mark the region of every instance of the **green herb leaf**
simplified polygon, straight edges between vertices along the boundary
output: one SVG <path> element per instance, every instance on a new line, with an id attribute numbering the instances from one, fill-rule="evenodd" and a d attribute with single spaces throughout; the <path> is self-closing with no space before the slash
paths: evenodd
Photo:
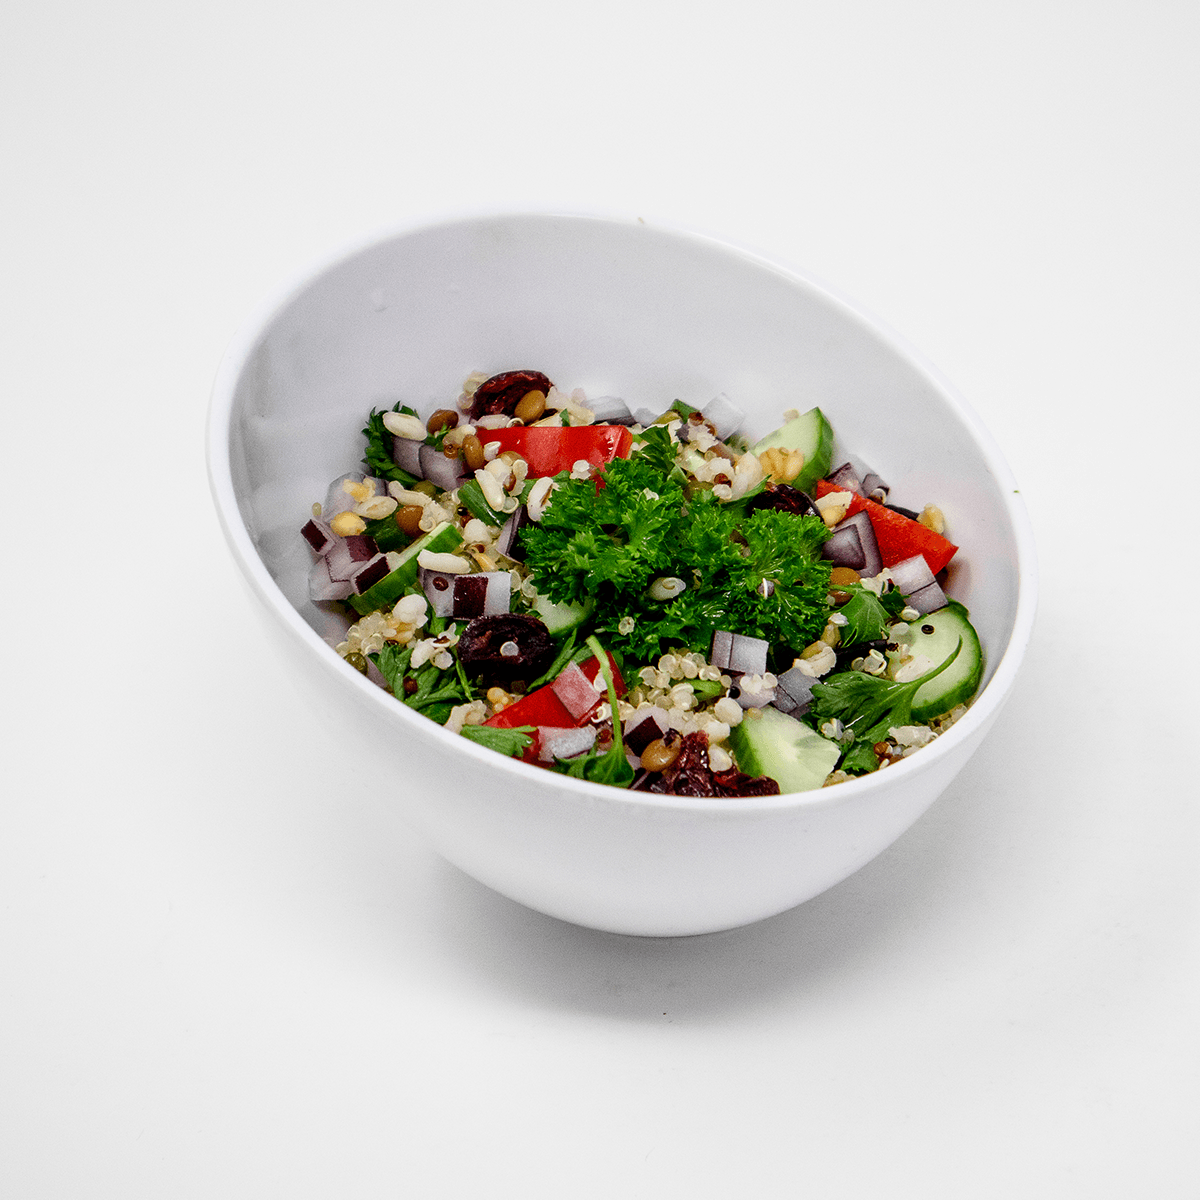
<path id="1" fill-rule="evenodd" d="M 762 509 L 746 517 L 706 489 L 687 498 L 673 465 L 673 450 L 653 434 L 654 427 L 646 431 L 650 448 L 606 467 L 603 488 L 562 475 L 540 525 L 527 527 L 521 536 L 527 564 L 548 598 L 556 603 L 596 601 L 595 627 L 612 649 L 637 661 L 651 661 L 670 645 L 707 651 L 715 628 L 761 637 L 798 649 L 814 641 L 824 627 L 830 565 L 818 553 L 829 532 L 818 518 Z M 687 589 L 672 602 L 655 601 L 650 594 L 651 585 L 660 577 L 677 577 Z"/>
<path id="2" fill-rule="evenodd" d="M 535 730 L 535 726 L 524 726 L 509 728 L 498 728 L 482 725 L 465 725 L 461 731 L 461 736 L 497 752 L 512 757 L 521 757 L 532 741 L 532 735 Z"/>
<path id="3" fill-rule="evenodd" d="M 372 409 L 362 433 L 367 440 L 366 452 L 363 462 L 371 476 L 401 483 L 406 487 L 411 487 L 420 481 L 416 477 L 398 467 L 392 457 L 392 436 L 383 424 L 383 415 L 386 410 L 377 411 Z M 414 416 L 418 415 L 413 408 L 396 403 L 390 411 L 403 413 Z"/>
<path id="4" fill-rule="evenodd" d="M 838 719 L 855 734 L 855 745 L 870 746 L 887 738 L 889 728 L 912 724 L 912 705 L 917 691 L 951 665 L 962 650 L 961 639 L 957 648 L 945 661 L 916 679 L 906 683 L 900 683 L 853 670 L 838 673 L 813 687 L 813 703 L 808 716 L 818 722 L 830 719 Z"/>

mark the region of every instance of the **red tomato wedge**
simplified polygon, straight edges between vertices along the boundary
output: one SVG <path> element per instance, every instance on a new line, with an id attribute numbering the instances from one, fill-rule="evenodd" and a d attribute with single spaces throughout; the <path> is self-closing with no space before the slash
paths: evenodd
<path id="1" fill-rule="evenodd" d="M 522 726 L 572 728 L 582 724 L 573 717 L 558 695 L 552 682 L 528 694 L 484 722 L 487 726 L 499 728 L 513 728 Z M 593 682 L 599 673 L 599 660 L 593 656 L 578 665 L 589 680 Z M 537 763 L 540 748 L 540 740 L 536 732 L 523 756 L 524 761 Z M 609 660 L 618 697 L 625 694 L 625 685 L 614 659 L 609 654 Z M 606 697 L 598 693 L 598 699 L 603 701 Z"/>
<path id="2" fill-rule="evenodd" d="M 945 538 L 917 522 L 868 499 L 854 495 L 847 516 L 866 510 L 875 533 L 884 566 L 889 567 L 921 553 L 934 574 L 946 567 L 958 548 Z M 821 479 L 816 486 L 816 494 L 818 498 L 841 489 Z"/>
<path id="3" fill-rule="evenodd" d="M 552 476 L 564 471 L 569 472 L 577 461 L 584 460 L 596 467 L 603 466 L 617 458 L 628 458 L 633 437 L 628 428 L 614 425 L 564 427 L 542 426 L 516 426 L 495 430 L 478 430 L 477 435 L 485 446 L 493 442 L 499 442 L 500 452 L 515 451 L 529 463 L 528 477 Z"/>

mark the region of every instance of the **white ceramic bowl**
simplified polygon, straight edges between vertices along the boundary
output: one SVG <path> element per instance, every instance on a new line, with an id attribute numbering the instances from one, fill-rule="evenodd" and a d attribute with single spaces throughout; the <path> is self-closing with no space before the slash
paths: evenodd
<path id="1" fill-rule="evenodd" d="M 1025 512 L 1006 463 L 971 411 L 911 350 L 843 300 L 794 271 L 708 237 L 634 220 L 528 213 L 466 218 L 382 234 L 319 265 L 262 308 L 237 336 L 218 372 L 209 416 L 209 469 L 217 509 L 234 557 L 319 694 L 335 700 L 334 724 L 391 740 L 395 769 L 382 781 L 447 859 L 485 884 L 535 909 L 594 928 L 645 935 L 683 935 L 729 928 L 784 911 L 847 877 L 889 845 L 925 811 L 977 748 L 1010 690 L 1031 631 L 1035 586 L 1034 552 Z M 402 398 L 424 413 L 453 400 L 468 372 L 539 368 L 561 385 L 663 407 L 676 398 L 699 404 L 723 390 L 750 414 L 745 429 L 759 436 L 779 424 L 784 409 L 822 406 L 843 443 L 887 477 L 899 504 L 938 503 L 961 550 L 950 568 L 949 591 L 969 607 L 987 654 L 985 685 L 967 716 L 929 747 L 881 773 L 811 793 L 727 801 L 649 796 L 577 781 L 485 751 L 406 708 L 340 660 L 331 648 L 343 626 L 306 598 L 309 551 L 298 530 L 329 481 L 360 463 L 362 422 L 369 408 Z"/>

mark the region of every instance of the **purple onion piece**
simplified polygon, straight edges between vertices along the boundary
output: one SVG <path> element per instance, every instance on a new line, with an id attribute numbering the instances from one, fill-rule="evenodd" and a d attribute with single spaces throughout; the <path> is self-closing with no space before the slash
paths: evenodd
<path id="1" fill-rule="evenodd" d="M 351 535 L 339 540 L 327 554 L 326 558 L 331 578 L 335 580 L 349 580 L 354 578 L 364 564 L 373 559 L 379 552 L 375 541 L 367 535 Z"/>
<path id="2" fill-rule="evenodd" d="M 635 419 L 626 402 L 618 397 L 603 396 L 587 400 L 586 405 L 594 414 L 594 423 L 599 424 L 611 424 L 630 425 L 634 423 Z"/>
<path id="3" fill-rule="evenodd" d="M 862 481 L 851 463 L 847 462 L 841 465 L 831 472 L 827 477 L 828 482 L 841 490 L 850 491 L 861 497 L 865 495 Z"/>
<path id="4" fill-rule="evenodd" d="M 419 478 L 423 477 L 420 458 L 420 453 L 423 442 L 415 439 L 393 436 L 393 445 L 392 456 L 393 460 L 399 468 Z"/>
<path id="5" fill-rule="evenodd" d="M 817 678 L 806 674 L 799 667 L 793 667 L 777 677 L 777 688 L 773 703 L 776 708 L 795 717 L 803 715 L 811 705 L 813 685 L 818 682 Z"/>
<path id="6" fill-rule="evenodd" d="M 876 472 L 868 472 L 862 478 L 862 485 L 865 496 L 879 503 L 885 503 L 890 490 L 889 485 Z"/>
<path id="7" fill-rule="evenodd" d="M 894 565 L 889 570 L 893 584 L 898 591 L 907 596 L 935 582 L 934 576 L 923 555 L 917 554 Z"/>
<path id="8" fill-rule="evenodd" d="M 379 554 L 359 568 L 354 575 L 351 581 L 355 592 L 360 595 L 389 574 L 386 554 Z"/>
<path id="9" fill-rule="evenodd" d="M 452 616 L 454 609 L 454 592 L 457 575 L 423 568 L 418 568 L 418 582 L 423 590 L 435 616 L 444 617 Z"/>
<path id="10" fill-rule="evenodd" d="M 804 515 L 821 515 L 809 496 L 789 485 L 768 483 L 764 490 L 750 500 L 748 507 L 751 512 L 762 508 L 772 509 Z"/>
<path id="11" fill-rule="evenodd" d="M 653 707 L 634 714 L 626 722 L 623 734 L 623 743 L 626 749 L 638 759 L 650 743 L 663 737 L 669 727 L 665 709 Z"/>
<path id="12" fill-rule="evenodd" d="M 427 444 L 421 444 L 419 458 L 422 476 L 443 490 L 449 491 L 457 488 L 467 474 L 466 463 L 460 458 L 449 458 L 439 450 Z"/>
<path id="13" fill-rule="evenodd" d="M 728 671 L 732 652 L 734 634 L 729 631 L 719 630 L 714 632 L 710 657 L 710 664 L 722 671 Z"/>
<path id="14" fill-rule="evenodd" d="M 498 616 L 510 612 L 511 575 L 505 571 L 457 574 L 452 585 L 453 601 L 452 615 L 469 619 L 482 616 Z"/>
<path id="15" fill-rule="evenodd" d="M 318 518 L 312 518 L 301 529 L 302 535 L 315 553 L 322 555 L 328 552 L 335 544 L 335 537 L 326 522 Z"/>
<path id="16" fill-rule="evenodd" d="M 743 635 L 734 634 L 728 669 L 730 674 L 761 674 L 766 671 L 769 644 L 766 640 Z"/>
<path id="17" fill-rule="evenodd" d="M 591 725 L 564 728 L 545 726 L 537 727 L 540 761 L 551 762 L 557 758 L 568 759 L 587 752 L 594 746 L 597 736 L 597 728 Z"/>
<path id="18" fill-rule="evenodd" d="M 878 575 L 883 568 L 882 558 L 869 516 L 863 511 L 846 518 L 836 526 L 822 548 L 822 555 L 838 566 L 850 567 L 866 578 Z"/>
<path id="19" fill-rule="evenodd" d="M 769 644 L 766 640 L 719 630 L 714 633 L 710 663 L 722 671 L 732 674 L 761 674 L 766 671 L 767 655 Z"/>
<path id="20" fill-rule="evenodd" d="M 351 594 L 352 586 L 349 581 L 334 581 L 330 576 L 325 558 L 318 558 L 311 566 L 308 581 L 308 591 L 310 599 L 314 601 L 325 601 L 344 600 Z"/>
<path id="21" fill-rule="evenodd" d="M 562 671 L 550 685 L 555 694 L 571 716 L 577 723 L 585 719 L 601 702 L 601 695 L 597 692 L 592 683 L 576 663 L 571 663 Z"/>
<path id="22" fill-rule="evenodd" d="M 936 611 L 946 606 L 948 602 L 947 597 L 938 583 L 934 581 L 905 597 L 908 604 L 923 615 Z"/>
<path id="23" fill-rule="evenodd" d="M 701 407 L 700 412 L 714 427 L 717 437 L 723 442 L 740 428 L 745 418 L 745 412 L 732 403 L 727 395 L 722 392 Z"/>
<path id="24" fill-rule="evenodd" d="M 526 506 L 521 504 L 512 514 L 501 530 L 496 542 L 496 547 L 499 552 L 514 561 L 523 561 L 520 546 L 520 531 L 530 520 Z"/>

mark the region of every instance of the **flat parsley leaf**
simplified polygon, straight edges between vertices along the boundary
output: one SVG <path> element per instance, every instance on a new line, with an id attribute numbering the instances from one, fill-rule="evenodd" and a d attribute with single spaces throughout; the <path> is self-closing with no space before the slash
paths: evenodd
<path id="1" fill-rule="evenodd" d="M 836 718 L 856 736 L 853 745 L 844 757 L 843 766 L 849 770 L 875 769 L 865 765 L 863 746 L 870 748 L 875 743 L 886 739 L 890 728 L 913 724 L 912 705 L 918 690 L 948 668 L 962 650 L 961 639 L 956 649 L 945 661 L 916 679 L 902 683 L 852 670 L 831 675 L 827 680 L 812 687 L 813 700 L 809 716 L 818 722 Z"/>
<path id="2" fill-rule="evenodd" d="M 847 618 L 847 624 L 840 628 L 840 637 L 843 645 L 851 645 L 861 642 L 878 640 L 886 636 L 887 626 L 891 619 L 899 614 L 905 603 L 903 596 L 897 591 L 884 592 L 882 598 L 860 584 L 852 584 L 840 589 L 849 593 L 850 599 L 837 610 Z"/>
<path id="3" fill-rule="evenodd" d="M 419 482 L 416 477 L 398 467 L 392 456 L 392 436 L 382 422 L 385 410 L 377 411 L 373 407 L 362 432 L 367 442 L 366 451 L 363 462 L 371 476 L 401 483 L 406 487 L 411 487 Z M 416 416 L 415 409 L 396 403 L 390 411 Z"/>
<path id="4" fill-rule="evenodd" d="M 460 732 L 462 736 L 499 753 L 513 757 L 521 757 L 532 741 L 535 726 L 522 726 L 510 728 L 498 728 L 481 725 L 465 725 Z"/>

